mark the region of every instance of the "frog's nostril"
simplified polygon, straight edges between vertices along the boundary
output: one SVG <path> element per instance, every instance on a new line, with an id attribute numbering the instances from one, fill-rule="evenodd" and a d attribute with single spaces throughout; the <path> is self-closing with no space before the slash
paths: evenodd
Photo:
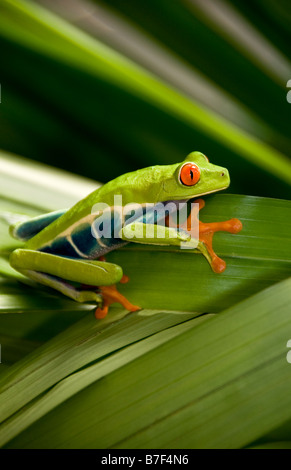
<path id="1" fill-rule="evenodd" d="M 221 174 L 222 178 L 225 174 L 223 171 Z"/>

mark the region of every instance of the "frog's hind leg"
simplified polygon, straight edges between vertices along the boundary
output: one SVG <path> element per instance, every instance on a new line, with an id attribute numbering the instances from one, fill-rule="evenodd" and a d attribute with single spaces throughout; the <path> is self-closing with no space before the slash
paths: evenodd
<path id="1" fill-rule="evenodd" d="M 118 302 L 122 304 L 125 308 L 131 311 L 139 310 L 140 308 L 131 304 L 127 299 L 118 292 L 115 286 L 116 283 L 124 280 L 123 272 L 121 267 L 115 264 L 102 261 L 77 259 L 68 258 L 38 251 L 23 249 L 17 249 L 10 255 L 10 263 L 12 267 L 29 278 L 54 289 L 79 302 L 85 302 L 92 301 L 97 303 L 96 318 L 102 318 L 108 313 L 108 307 L 111 303 Z M 71 282 L 78 283 L 79 287 L 75 287 Z"/>
<path id="2" fill-rule="evenodd" d="M 35 217 L 28 220 L 22 221 L 10 226 L 9 230 L 12 237 L 22 241 L 26 241 L 30 239 L 49 225 L 64 214 L 68 209 L 63 209 L 46 214 Z"/>
<path id="3" fill-rule="evenodd" d="M 22 270 L 20 272 L 29 278 L 45 286 L 52 288 L 57 291 L 74 300 L 81 303 L 88 302 L 93 302 L 102 305 L 103 299 L 101 293 L 91 290 L 87 290 L 79 289 L 63 279 L 52 275 L 41 272 L 30 270 Z"/>

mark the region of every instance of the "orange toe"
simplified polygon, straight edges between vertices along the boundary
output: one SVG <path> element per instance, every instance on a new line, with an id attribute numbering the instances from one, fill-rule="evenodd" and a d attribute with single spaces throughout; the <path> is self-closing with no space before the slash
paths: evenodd
<path id="1" fill-rule="evenodd" d="M 118 281 L 122 284 L 128 283 L 129 281 L 129 277 L 127 275 L 123 275 L 120 281 Z"/>
<path id="2" fill-rule="evenodd" d="M 108 305 L 106 305 L 102 308 L 97 308 L 95 312 L 95 318 L 97 319 L 101 319 L 105 318 L 108 312 Z"/>

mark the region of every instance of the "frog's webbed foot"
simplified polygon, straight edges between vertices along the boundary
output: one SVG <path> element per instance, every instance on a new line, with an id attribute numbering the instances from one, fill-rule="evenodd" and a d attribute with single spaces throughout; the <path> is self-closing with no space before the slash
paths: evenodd
<path id="1" fill-rule="evenodd" d="M 98 319 L 102 319 L 107 315 L 109 308 L 111 304 L 116 302 L 121 304 L 127 310 L 132 312 L 137 311 L 141 309 L 141 307 L 134 305 L 124 296 L 118 291 L 115 284 L 108 286 L 98 286 L 98 290 L 101 294 L 103 299 L 102 306 L 97 308 L 95 312 L 95 317 Z M 129 282 L 129 277 L 123 274 L 122 278 L 119 282 L 123 284 Z M 101 257 L 99 260 L 105 261 L 105 257 Z"/>
<path id="2" fill-rule="evenodd" d="M 134 305 L 125 297 L 117 290 L 116 285 L 109 286 L 99 286 L 99 290 L 101 293 L 103 299 L 103 303 L 102 307 L 98 307 L 95 312 L 95 317 L 98 319 L 102 319 L 107 315 L 109 307 L 111 304 L 116 302 L 121 304 L 125 309 L 132 312 L 137 311 L 141 309 L 141 307 Z M 120 282 L 123 283 L 128 282 L 128 277 L 124 275 Z"/>
<path id="3" fill-rule="evenodd" d="M 224 231 L 235 234 L 241 231 L 242 227 L 241 221 L 233 217 L 232 219 L 225 221 L 209 223 L 204 223 L 199 220 L 199 238 L 198 249 L 207 259 L 211 266 L 213 271 L 217 273 L 220 273 L 224 271 L 226 267 L 226 263 L 214 252 L 213 245 L 213 234 L 220 231 Z M 194 227 L 197 227 L 198 217 L 199 212 L 205 205 L 205 201 L 201 199 L 197 199 L 187 219 L 187 223 L 183 224 L 185 229 L 193 235 L 192 232 L 195 233 Z"/>

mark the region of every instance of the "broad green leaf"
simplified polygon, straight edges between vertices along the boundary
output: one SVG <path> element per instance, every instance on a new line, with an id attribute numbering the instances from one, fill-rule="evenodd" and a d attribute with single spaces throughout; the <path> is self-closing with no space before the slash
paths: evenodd
<path id="1" fill-rule="evenodd" d="M 29 448 L 158 448 L 237 448 L 249 446 L 267 431 L 274 430 L 289 419 L 291 410 L 290 395 L 286 391 L 291 384 L 290 365 L 286 359 L 286 343 L 289 338 L 290 322 L 291 280 L 288 279 L 197 325 L 111 373 L 104 379 L 94 383 L 52 411 L 12 441 L 7 447 Z"/>
<path id="2" fill-rule="evenodd" d="M 1 351 L 3 351 L 5 355 L 1 355 L 1 362 L 4 362 L 6 366 L 14 363 L 21 359 L 28 354 L 38 347 L 42 344 L 39 342 L 23 339 L 18 339 L 14 337 L 6 336 L 1 334 L 0 337 Z M 1 366 L 0 370 L 1 374 L 3 372 Z"/>
<path id="3" fill-rule="evenodd" d="M 120 309 L 116 309 L 102 321 L 97 322 L 95 318 L 89 315 L 27 356 L 3 373 L 0 379 L 0 394 L 2 399 L 0 405 L 0 413 L 2 420 L 4 420 L 66 376 L 84 366 L 121 348 L 146 337 L 158 331 L 169 327 L 196 315 L 186 312 L 162 312 L 142 310 L 140 313 L 132 314 Z"/>
<path id="4" fill-rule="evenodd" d="M 152 335 L 116 352 L 92 365 L 63 379 L 44 395 L 42 395 L 10 418 L 0 428 L 0 442 L 1 446 L 10 440 L 34 422 L 39 419 L 60 404 L 92 383 L 104 377 L 113 371 L 134 360 L 147 352 L 156 348 L 165 342 L 189 329 L 210 317 L 210 315 L 199 317 L 185 322 Z"/>

